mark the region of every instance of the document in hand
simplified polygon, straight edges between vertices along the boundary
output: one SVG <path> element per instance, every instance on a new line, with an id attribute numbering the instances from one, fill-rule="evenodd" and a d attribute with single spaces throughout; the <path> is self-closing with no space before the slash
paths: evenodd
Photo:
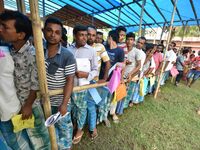
<path id="1" fill-rule="evenodd" d="M 49 127 L 49 126 L 53 125 L 57 122 L 64 117 L 70 113 L 68 112 L 63 116 L 59 113 L 61 112 L 57 112 L 57 113 L 52 115 L 48 118 L 47 119 L 45 122 L 45 126 Z"/>
<path id="2" fill-rule="evenodd" d="M 32 116 L 30 119 L 22 120 L 22 114 L 18 114 L 20 115 L 16 115 L 11 118 L 11 119 L 13 126 L 13 132 L 16 133 L 24 129 L 29 128 L 34 128 L 34 123 L 35 119 L 33 115 Z"/>
<path id="3" fill-rule="evenodd" d="M 77 66 L 77 71 L 90 72 L 91 71 L 91 67 L 90 60 L 87 58 L 76 58 Z M 79 78 L 78 81 L 79 86 L 89 84 L 91 83 L 85 78 Z"/>

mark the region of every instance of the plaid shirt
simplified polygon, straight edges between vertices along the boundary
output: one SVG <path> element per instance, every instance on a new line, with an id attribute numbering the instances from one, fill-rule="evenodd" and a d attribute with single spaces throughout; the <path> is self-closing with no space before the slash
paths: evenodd
<path id="1" fill-rule="evenodd" d="M 21 48 L 19 51 L 14 50 L 14 48 L 11 48 L 11 54 L 13 58 L 14 62 L 15 69 L 14 70 L 14 78 L 15 84 L 17 91 L 17 95 L 22 105 L 24 104 L 28 97 L 30 93 L 30 90 L 39 90 L 39 85 L 38 80 L 36 63 L 35 52 L 35 48 L 27 41 Z M 36 103 L 35 101 L 34 105 Z"/>

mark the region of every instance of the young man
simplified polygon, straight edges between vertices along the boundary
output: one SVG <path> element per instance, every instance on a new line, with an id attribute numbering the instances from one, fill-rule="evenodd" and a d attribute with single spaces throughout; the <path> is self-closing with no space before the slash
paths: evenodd
<path id="1" fill-rule="evenodd" d="M 189 51 L 188 49 L 184 49 L 182 53 L 182 55 L 178 56 L 176 60 L 176 69 L 177 69 L 179 73 L 176 77 L 175 84 L 177 87 L 180 81 L 183 76 L 183 71 L 185 66 L 185 62 L 187 58 Z"/>
<path id="2" fill-rule="evenodd" d="M 98 43 L 103 44 L 104 42 L 103 37 L 103 33 L 99 31 L 98 30 L 96 37 L 96 43 Z"/>
<path id="3" fill-rule="evenodd" d="M 143 50 L 144 47 L 146 42 L 146 38 L 144 37 L 139 37 L 137 41 L 136 47 L 139 51 L 141 59 L 141 67 L 139 73 L 139 77 L 142 76 L 143 73 L 142 70 L 146 57 L 146 55 Z M 129 105 L 131 108 L 133 105 L 134 104 L 139 104 L 137 103 L 141 102 L 138 98 L 138 90 L 135 90 L 139 88 L 139 84 L 137 82 L 134 87 L 134 91 L 133 95 L 134 94 L 132 98 L 131 97 L 131 101 Z M 135 95 L 137 96 L 134 96 Z"/>
<path id="4" fill-rule="evenodd" d="M 62 33 L 63 26 L 60 20 L 56 18 L 48 18 L 45 23 L 44 30 L 44 36 L 46 40 L 45 55 L 45 61 L 47 73 L 48 88 L 53 90 L 54 89 L 63 89 L 64 93 L 65 94 L 57 95 L 50 97 L 50 98 L 51 107 L 53 115 L 59 111 L 64 117 L 55 124 L 57 139 L 57 141 L 59 149 L 71 149 L 72 143 L 72 139 L 73 127 L 71 119 L 71 109 L 70 98 L 73 88 L 74 78 L 76 67 L 76 63 L 73 54 L 63 47 L 61 43 Z M 67 116 L 65 114 L 68 112 Z"/>
<path id="5" fill-rule="evenodd" d="M 93 48 L 86 43 L 87 41 L 87 27 L 83 26 L 76 26 L 73 31 L 73 32 L 75 43 L 70 46 L 69 49 L 74 55 L 77 61 L 77 68 L 74 86 L 79 86 L 83 84 L 89 84 L 90 81 L 94 80 L 97 75 L 98 77 L 98 64 L 96 52 Z M 85 98 L 85 97 L 87 90 L 86 90 L 78 92 L 74 92 L 72 96 L 72 102 L 73 108 L 72 106 L 73 118 L 77 127 L 77 132 L 76 132 L 73 140 L 73 144 L 75 144 L 79 143 L 82 137 L 83 133 L 82 129 L 83 129 L 86 120 L 87 110 L 87 102 Z M 86 70 L 83 70 L 83 66 Z M 85 67 L 83 65 L 81 64 L 85 64 Z"/>
<path id="6" fill-rule="evenodd" d="M 169 44 L 168 51 L 166 53 L 166 58 L 165 62 L 164 71 L 161 82 L 161 83 L 159 84 L 164 85 L 166 80 L 169 78 L 170 71 L 175 63 L 176 62 L 176 58 L 177 58 L 176 54 L 172 48 L 172 46 L 173 45 Z"/>
<path id="7" fill-rule="evenodd" d="M 135 34 L 130 32 L 126 35 L 126 39 L 127 53 L 128 51 L 127 56 L 125 70 L 124 74 L 124 78 L 128 80 L 129 84 L 128 83 L 127 96 L 125 99 L 124 104 L 124 108 L 127 108 L 131 99 L 133 95 L 134 82 L 130 80 L 134 77 L 139 73 L 141 66 L 141 55 L 140 50 L 134 47 L 135 39 Z"/>
<path id="8" fill-rule="evenodd" d="M 122 49 L 123 51 L 124 49 L 125 56 L 124 54 L 126 60 L 127 56 L 127 53 L 129 52 L 127 52 L 125 40 L 126 36 L 126 31 L 127 31 L 125 27 L 121 26 L 118 26 L 116 29 L 116 30 L 119 35 L 118 44 L 117 42 L 118 47 Z"/>
<path id="9" fill-rule="evenodd" d="M 192 83 L 193 85 L 195 81 L 200 78 L 200 51 L 198 51 L 198 56 L 194 58 L 194 60 L 192 62 L 193 67 L 189 72 L 187 76 L 187 86 L 191 87 Z M 189 82 L 191 78 L 192 78 L 192 80 L 190 84 Z"/>
<path id="10" fill-rule="evenodd" d="M 24 120 L 32 117 L 33 114 L 35 120 L 34 124 L 35 128 L 29 128 L 25 130 L 29 137 L 33 149 L 49 149 L 50 147 L 49 137 L 47 129 L 44 125 L 44 117 L 42 109 L 39 102 L 35 101 L 36 97 L 36 93 L 39 89 L 35 54 L 35 49 L 29 42 L 29 38 L 32 34 L 32 30 L 31 21 L 26 16 L 19 12 L 15 11 L 7 11 L 2 13 L 0 19 L 2 24 L 2 28 L 0 34 L 3 40 L 12 44 L 11 52 L 14 62 L 15 66 L 14 71 L 14 79 L 18 97 L 22 106 L 20 111 L 22 115 L 22 120 Z"/>
<path id="11" fill-rule="evenodd" d="M 87 31 L 88 33 L 88 37 L 87 41 L 88 45 L 92 46 L 96 51 L 98 59 L 98 71 L 100 71 L 102 60 L 105 64 L 105 71 L 102 79 L 99 80 L 97 77 L 95 80 L 95 82 L 100 83 L 106 82 L 106 81 L 108 77 L 108 72 L 110 68 L 110 59 L 103 45 L 99 43 L 95 43 L 96 38 L 96 34 L 97 32 L 95 27 L 91 26 L 89 26 Z M 98 87 L 100 88 L 96 88 L 102 99 L 97 105 L 88 91 L 87 95 L 88 113 L 88 118 L 89 130 L 91 134 L 91 138 L 93 139 L 97 137 L 98 134 L 97 133 L 96 125 L 97 115 L 96 108 L 100 106 L 99 111 L 104 105 L 106 104 L 104 104 L 109 91 L 105 88 L 107 87 Z M 107 118 L 104 118 L 105 122 L 108 122 Z"/>
<path id="12" fill-rule="evenodd" d="M 121 48 L 120 49 L 117 45 L 119 39 L 119 35 L 116 30 L 111 30 L 108 35 L 108 40 L 107 38 L 108 47 L 107 45 L 106 50 L 110 58 L 111 66 L 112 68 L 115 64 L 122 63 L 124 62 L 124 52 Z M 117 106 L 112 107 L 113 110 L 110 111 L 111 114 L 114 122 L 117 123 L 119 122 L 119 120 L 115 112 Z M 110 103 L 110 99 L 109 97 L 108 103 Z M 122 81 L 123 79 L 123 74 L 122 76 Z M 109 111 L 109 110 L 110 109 L 106 110 Z"/>
<path id="13" fill-rule="evenodd" d="M 19 99 L 17 98 L 16 89 L 14 83 L 14 75 L 13 77 L 14 69 L 14 63 L 11 55 L 10 54 L 9 47 L 0 41 L 0 69 L 1 67 L 0 76 L 0 140 L 2 134 L 6 142 L 9 147 L 16 150 L 24 149 L 28 150 L 32 148 L 29 145 L 29 140 L 25 138 L 25 133 L 24 131 L 20 131 L 16 133 L 13 132 L 13 125 L 11 120 L 12 116 L 18 114 L 21 108 L 21 105 Z M 4 27 L 0 25 L 0 34 Z"/>

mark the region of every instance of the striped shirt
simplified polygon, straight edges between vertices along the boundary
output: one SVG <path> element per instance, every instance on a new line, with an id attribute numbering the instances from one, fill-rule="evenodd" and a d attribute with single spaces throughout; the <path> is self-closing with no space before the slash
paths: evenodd
<path id="1" fill-rule="evenodd" d="M 109 61 L 110 59 L 105 48 L 103 44 L 97 43 L 95 43 L 91 46 L 96 50 L 98 62 L 98 70 L 100 73 L 101 65 L 102 61 L 105 62 Z M 98 77 L 96 77 L 95 80 L 98 80 Z"/>
<path id="2" fill-rule="evenodd" d="M 46 48 L 45 53 L 45 62 L 47 75 L 48 89 L 50 89 L 51 90 L 64 88 L 66 81 L 66 77 L 70 75 L 74 75 L 76 70 L 76 62 L 72 53 L 70 52 L 65 48 L 60 45 L 60 47 L 57 53 L 54 57 L 50 58 L 48 58 L 48 51 Z M 55 95 L 50 97 L 50 100 L 51 106 L 60 106 L 63 100 L 63 94 L 59 94 L 61 95 Z"/>

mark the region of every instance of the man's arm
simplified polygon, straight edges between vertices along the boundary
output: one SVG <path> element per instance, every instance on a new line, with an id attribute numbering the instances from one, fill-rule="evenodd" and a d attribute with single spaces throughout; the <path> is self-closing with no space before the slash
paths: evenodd
<path id="1" fill-rule="evenodd" d="M 67 105 L 69 101 L 71 94 L 73 90 L 74 80 L 74 75 L 70 75 L 66 77 L 66 81 L 64 89 L 64 95 L 62 103 L 59 107 L 59 110 L 62 115 L 65 115 L 67 112 Z"/>
<path id="2" fill-rule="evenodd" d="M 108 79 L 108 74 L 110 67 L 111 66 L 110 61 L 106 61 L 105 63 L 105 67 L 103 79 L 99 80 L 98 83 L 102 83 L 107 81 L 106 80 Z"/>
<path id="3" fill-rule="evenodd" d="M 141 66 L 141 60 L 137 60 L 136 62 L 136 66 L 129 74 L 128 81 L 130 82 L 134 76 L 135 76 L 139 73 Z"/>

